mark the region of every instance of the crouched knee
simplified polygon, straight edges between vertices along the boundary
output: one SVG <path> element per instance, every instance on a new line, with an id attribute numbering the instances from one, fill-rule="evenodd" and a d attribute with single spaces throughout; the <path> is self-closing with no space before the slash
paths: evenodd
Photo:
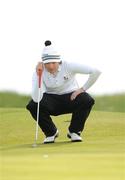
<path id="1" fill-rule="evenodd" d="M 84 94 L 83 92 L 82 101 L 84 106 L 87 107 L 92 107 L 95 103 L 94 97 L 93 99 L 89 94 L 85 92 Z"/>
<path id="2" fill-rule="evenodd" d="M 92 107 L 95 103 L 95 100 L 91 97 L 89 102 Z"/>
<path id="3" fill-rule="evenodd" d="M 37 103 L 36 103 L 32 100 L 26 105 L 26 109 L 30 111 L 30 112 L 36 110 L 37 108 Z"/>

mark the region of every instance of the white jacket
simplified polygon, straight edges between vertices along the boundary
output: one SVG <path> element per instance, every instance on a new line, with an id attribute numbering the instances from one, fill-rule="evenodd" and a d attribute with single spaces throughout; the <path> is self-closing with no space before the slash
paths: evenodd
<path id="1" fill-rule="evenodd" d="M 42 99 L 44 91 L 45 92 L 49 94 L 57 94 L 59 95 L 69 93 L 79 89 L 78 83 L 77 82 L 75 78 L 75 75 L 79 73 L 82 74 L 89 74 L 89 78 L 88 79 L 83 86 L 83 88 L 85 91 L 91 87 L 95 82 L 98 78 L 101 72 L 98 70 L 94 68 L 81 64 L 74 63 L 63 61 L 62 60 L 62 64 L 60 64 L 58 71 L 56 74 L 57 75 L 54 75 L 50 73 L 44 68 L 42 75 L 41 82 L 40 100 Z M 38 102 L 38 77 L 36 73 L 36 71 L 33 75 L 32 84 L 32 99 L 36 102 Z"/>

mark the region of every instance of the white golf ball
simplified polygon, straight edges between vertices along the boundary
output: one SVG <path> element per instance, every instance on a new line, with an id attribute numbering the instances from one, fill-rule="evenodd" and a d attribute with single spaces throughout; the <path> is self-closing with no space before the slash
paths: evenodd
<path id="1" fill-rule="evenodd" d="M 43 155 L 44 158 L 48 158 L 48 155 L 46 154 Z"/>

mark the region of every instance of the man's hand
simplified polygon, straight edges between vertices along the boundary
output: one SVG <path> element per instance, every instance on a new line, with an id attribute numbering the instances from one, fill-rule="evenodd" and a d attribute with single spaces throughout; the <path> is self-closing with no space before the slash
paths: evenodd
<path id="1" fill-rule="evenodd" d="M 76 97 L 80 94 L 84 92 L 83 88 L 81 88 L 72 93 L 71 97 L 71 101 L 75 100 Z"/>
<path id="2" fill-rule="evenodd" d="M 36 65 L 36 70 L 38 76 L 40 74 L 38 73 L 43 71 L 43 63 L 42 62 L 38 62 L 37 67 Z"/>

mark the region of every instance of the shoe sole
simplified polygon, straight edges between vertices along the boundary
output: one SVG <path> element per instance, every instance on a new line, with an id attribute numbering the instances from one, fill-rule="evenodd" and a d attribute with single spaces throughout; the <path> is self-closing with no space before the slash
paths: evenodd
<path id="1" fill-rule="evenodd" d="M 49 141 L 51 142 L 44 142 L 44 144 L 50 144 L 55 142 L 53 141 Z"/>
<path id="2" fill-rule="evenodd" d="M 82 142 L 82 140 L 71 140 L 71 142 Z M 71 138 L 71 137 L 68 133 L 67 136 L 70 140 Z"/>

